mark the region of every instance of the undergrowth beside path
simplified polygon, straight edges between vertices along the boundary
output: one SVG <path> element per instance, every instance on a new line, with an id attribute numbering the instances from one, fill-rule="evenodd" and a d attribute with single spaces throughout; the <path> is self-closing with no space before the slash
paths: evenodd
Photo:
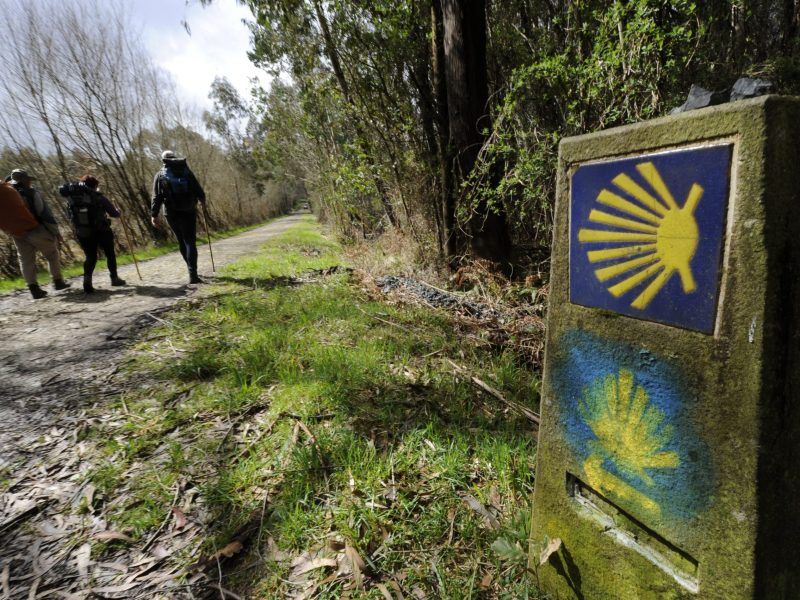
<path id="1" fill-rule="evenodd" d="M 330 269 L 344 260 L 337 245 L 324 237 L 310 216 L 298 226 L 267 243 L 260 254 L 227 267 L 203 302 L 161 316 L 162 323 L 136 346 L 126 379 L 131 383 L 104 422 L 88 434 L 103 456 L 89 476 L 110 528 L 124 537 L 99 540 L 92 549 L 95 560 L 111 560 L 120 545 L 131 543 L 162 554 L 181 586 L 200 581 L 203 572 L 206 584 L 248 598 L 537 598 L 523 568 L 535 453 L 535 436 L 531 424 L 454 374 L 450 359 L 499 389 L 508 398 L 535 410 L 538 406 L 538 377 L 511 353 L 492 351 L 457 337 L 449 314 L 409 305 L 390 305 L 371 297 L 341 269 Z"/>

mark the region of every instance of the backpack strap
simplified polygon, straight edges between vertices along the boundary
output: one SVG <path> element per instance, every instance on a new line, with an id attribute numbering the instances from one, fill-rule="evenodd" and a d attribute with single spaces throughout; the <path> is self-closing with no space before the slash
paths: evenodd
<path id="1" fill-rule="evenodd" d="M 43 223 L 41 216 L 36 209 L 35 202 L 35 193 L 33 189 L 13 184 L 11 185 L 22 197 L 31 213 L 37 221 L 41 224 Z"/>
<path id="2" fill-rule="evenodd" d="M 169 196 L 170 188 L 168 180 L 168 174 L 166 165 L 164 165 L 159 172 L 158 179 L 158 183 L 159 193 L 165 201 Z"/>

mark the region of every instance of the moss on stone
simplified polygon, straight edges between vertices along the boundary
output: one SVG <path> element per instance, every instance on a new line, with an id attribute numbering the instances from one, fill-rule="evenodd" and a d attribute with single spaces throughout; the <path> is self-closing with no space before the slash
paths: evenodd
<path id="1" fill-rule="evenodd" d="M 800 176 L 797 152 L 800 106 L 798 99 L 771 96 L 733 103 L 561 141 L 560 151 L 545 376 L 543 384 L 541 428 L 532 531 L 532 548 L 546 538 L 562 538 L 562 549 L 538 570 L 543 588 L 558 598 L 624 599 L 667 598 L 800 598 L 800 572 L 795 544 L 800 530 L 800 512 L 797 508 L 800 414 L 796 402 L 800 385 L 798 306 L 800 271 L 800 224 L 797 193 Z M 734 142 L 730 200 L 716 333 L 707 335 L 569 303 L 569 229 L 570 176 L 581 163 L 705 144 L 724 140 Z M 649 560 L 613 540 L 600 525 L 580 516 L 577 504 L 566 490 L 566 472 L 581 475 L 581 465 L 574 464 L 562 427 L 565 417 L 555 395 L 554 366 L 566 351 L 564 333 L 577 330 L 617 343 L 634 343 L 668 363 L 682 365 L 686 387 L 685 407 L 692 423 L 710 449 L 712 490 L 707 507 L 688 522 L 644 524 L 698 562 L 699 593 L 691 593 Z"/>

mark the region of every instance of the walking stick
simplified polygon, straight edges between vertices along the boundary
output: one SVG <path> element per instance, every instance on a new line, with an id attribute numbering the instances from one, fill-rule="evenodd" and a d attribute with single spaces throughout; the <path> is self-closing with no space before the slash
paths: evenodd
<path id="1" fill-rule="evenodd" d="M 121 216 L 120 219 L 129 247 L 132 258 L 135 265 L 136 271 L 140 281 L 143 281 L 142 275 L 141 275 L 138 263 L 134 253 L 130 235 L 125 219 Z"/>
<path id="2" fill-rule="evenodd" d="M 216 272 L 214 261 L 213 252 L 209 230 L 208 226 L 207 211 L 205 203 L 203 201 L 202 206 L 202 211 L 203 219 L 207 237 L 207 241 L 209 249 L 212 266 L 212 272 Z"/>

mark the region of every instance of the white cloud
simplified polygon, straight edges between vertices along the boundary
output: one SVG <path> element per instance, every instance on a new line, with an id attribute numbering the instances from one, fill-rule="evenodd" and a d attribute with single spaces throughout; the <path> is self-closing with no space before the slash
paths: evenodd
<path id="1" fill-rule="evenodd" d="M 128 5 L 133 13 L 144 21 L 144 41 L 156 63 L 170 73 L 177 83 L 179 93 L 183 100 L 196 104 L 201 108 L 210 108 L 209 91 L 215 76 L 227 77 L 244 97 L 248 97 L 251 86 L 250 79 L 257 76 L 263 86 L 269 81 L 269 75 L 253 66 L 247 56 L 250 45 L 250 34 L 242 19 L 253 19 L 249 10 L 232 0 L 217 0 L 205 9 L 195 2 L 186 7 L 184 0 L 138 0 Z M 181 19 L 188 23 L 191 35 L 181 26 Z"/>

